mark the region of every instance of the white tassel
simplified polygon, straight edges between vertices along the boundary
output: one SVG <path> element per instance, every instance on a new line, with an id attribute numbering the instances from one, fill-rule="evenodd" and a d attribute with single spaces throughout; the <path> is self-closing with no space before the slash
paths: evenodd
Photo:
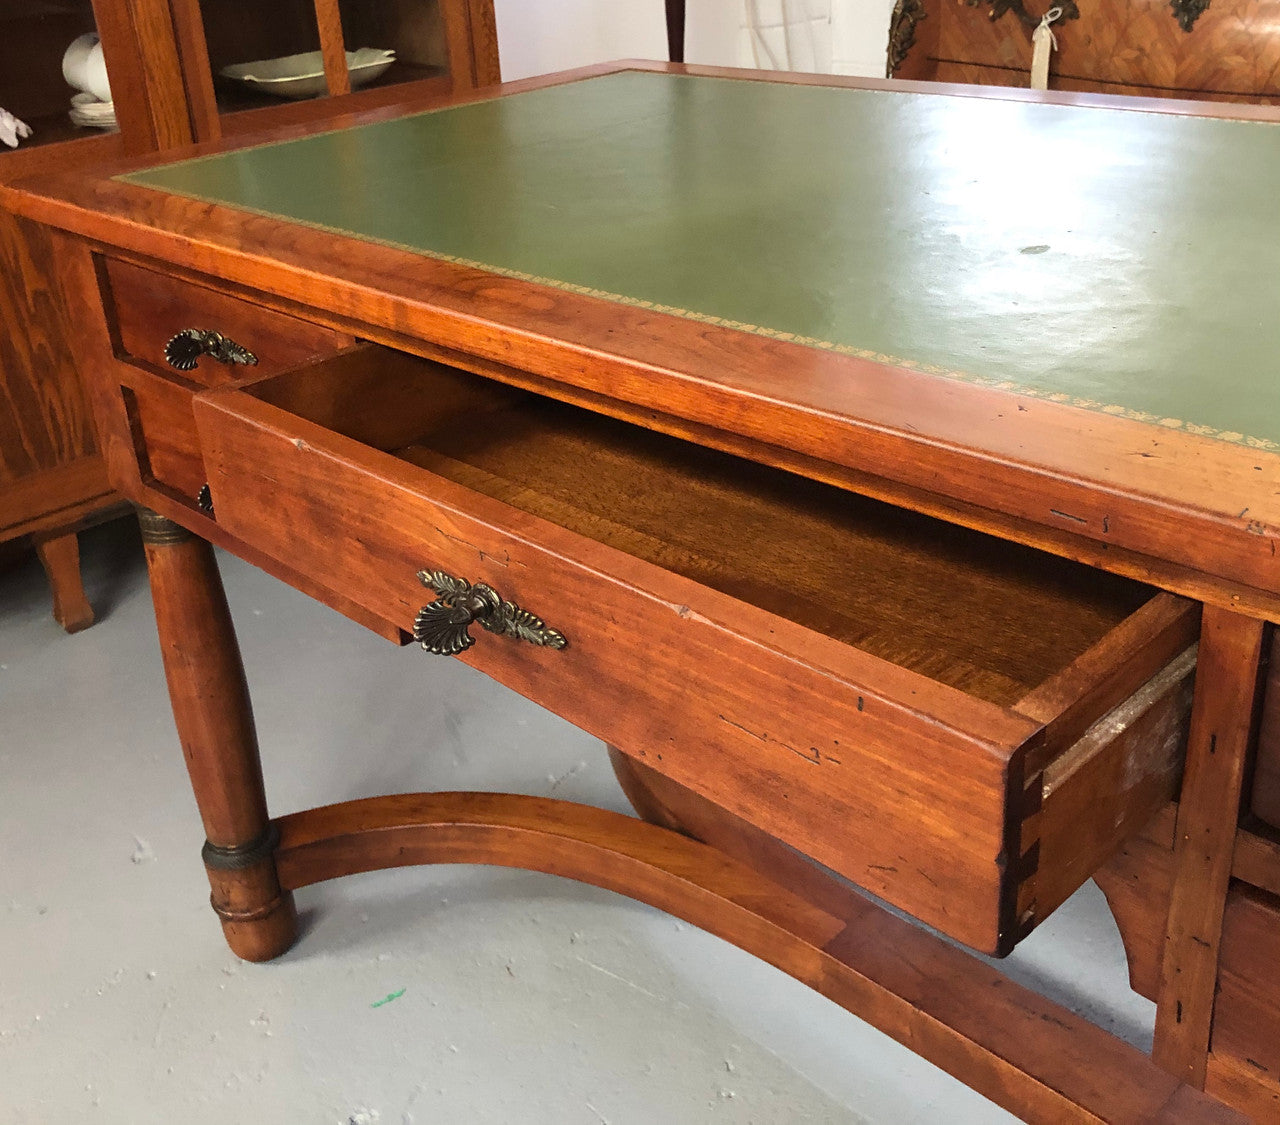
<path id="1" fill-rule="evenodd" d="M 1050 25 L 1063 15 L 1062 7 L 1053 7 L 1048 10 L 1033 33 L 1033 53 L 1030 82 L 1030 89 L 1048 90 L 1048 75 L 1051 51 L 1057 48 L 1056 38 Z"/>

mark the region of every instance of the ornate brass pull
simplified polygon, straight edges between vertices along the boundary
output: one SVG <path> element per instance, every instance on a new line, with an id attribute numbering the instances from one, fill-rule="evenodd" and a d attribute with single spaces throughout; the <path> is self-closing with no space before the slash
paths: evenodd
<path id="1" fill-rule="evenodd" d="M 191 328 L 177 333 L 165 344 L 164 355 L 168 364 L 178 370 L 189 371 L 197 367 L 199 358 L 206 355 L 224 364 L 253 366 L 258 363 L 256 355 L 241 345 L 215 331 Z"/>
<path id="2" fill-rule="evenodd" d="M 414 623 L 414 638 L 429 652 L 439 655 L 457 655 L 476 643 L 467 630 L 475 622 L 493 633 L 508 636 L 553 649 L 564 649 L 568 641 L 561 633 L 547 627 L 541 619 L 511 602 L 504 601 L 492 587 L 481 583 L 474 584 L 439 571 L 420 571 L 417 576 L 420 582 L 438 595 L 438 599 L 419 610 Z"/>

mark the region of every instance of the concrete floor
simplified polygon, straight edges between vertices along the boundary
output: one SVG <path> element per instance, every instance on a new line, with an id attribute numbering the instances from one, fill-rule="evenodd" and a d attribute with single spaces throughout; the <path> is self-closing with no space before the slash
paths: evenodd
<path id="1" fill-rule="evenodd" d="M 269 965 L 242 965 L 222 946 L 198 856 L 202 837 L 171 724 L 136 531 L 125 520 L 82 536 L 87 586 L 101 620 L 90 631 L 68 638 L 51 621 L 43 577 L 34 559 L 0 576 L 0 1119 L 18 1125 L 265 1122 L 407 1125 L 414 1123 L 583 1123 L 991 1123 L 1012 1118 L 772 968 L 673 918 L 604 891 L 537 874 L 468 867 L 405 870 L 353 877 L 300 892 L 305 936 L 287 956 Z M 235 559 L 222 562 L 255 699 L 269 794 L 274 812 L 396 790 L 487 789 L 543 794 L 625 809 L 600 743 L 458 663 L 396 648 Z M 1154 1007 L 1128 991 L 1120 942 L 1100 895 L 1090 884 L 1004 963 L 1007 971 L 1144 1047 L 1149 1045 Z"/>

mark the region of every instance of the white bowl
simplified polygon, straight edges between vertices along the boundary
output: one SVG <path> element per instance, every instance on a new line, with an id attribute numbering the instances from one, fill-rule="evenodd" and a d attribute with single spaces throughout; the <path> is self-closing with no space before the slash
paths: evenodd
<path id="1" fill-rule="evenodd" d="M 301 99 L 324 95 L 327 91 L 321 51 L 232 65 L 223 68 L 219 74 L 255 89 L 285 98 Z M 352 89 L 369 82 L 383 74 L 395 60 L 394 50 L 363 48 L 345 53 Z"/>

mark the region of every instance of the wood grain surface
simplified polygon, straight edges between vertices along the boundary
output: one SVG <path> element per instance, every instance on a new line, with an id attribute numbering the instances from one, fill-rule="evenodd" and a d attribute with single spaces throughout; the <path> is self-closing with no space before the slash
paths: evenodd
<path id="1" fill-rule="evenodd" d="M 66 310 L 57 282 L 48 232 L 30 223 L 0 212 L 0 320 L 11 328 L 0 334 L 0 385 L 5 400 L 0 405 L 0 483 L 10 488 L 22 479 L 94 456 L 97 450 L 94 424 L 65 343 Z M 6 512 L 3 524 L 15 524 L 71 501 L 60 496 L 52 505 L 38 495 L 31 496 L 32 510 Z"/>
<path id="2" fill-rule="evenodd" d="M 1280 8 L 1273 0 L 1216 0 L 1204 8 L 1189 33 L 1180 27 L 1169 4 L 1160 0 L 1126 0 L 1119 2 L 1080 6 L 1079 18 L 1062 18 L 1052 26 L 1058 45 L 1051 56 L 1050 85 L 1054 89 L 1142 95 L 1226 99 L 1272 104 L 1280 95 L 1280 38 L 1273 32 Z M 896 73 L 904 78 L 973 82 L 991 85 L 1028 85 L 1032 51 L 1031 30 L 1010 11 L 992 20 L 990 4 L 967 5 L 938 0 L 923 0 L 923 16 L 916 26 L 916 41 Z"/>

